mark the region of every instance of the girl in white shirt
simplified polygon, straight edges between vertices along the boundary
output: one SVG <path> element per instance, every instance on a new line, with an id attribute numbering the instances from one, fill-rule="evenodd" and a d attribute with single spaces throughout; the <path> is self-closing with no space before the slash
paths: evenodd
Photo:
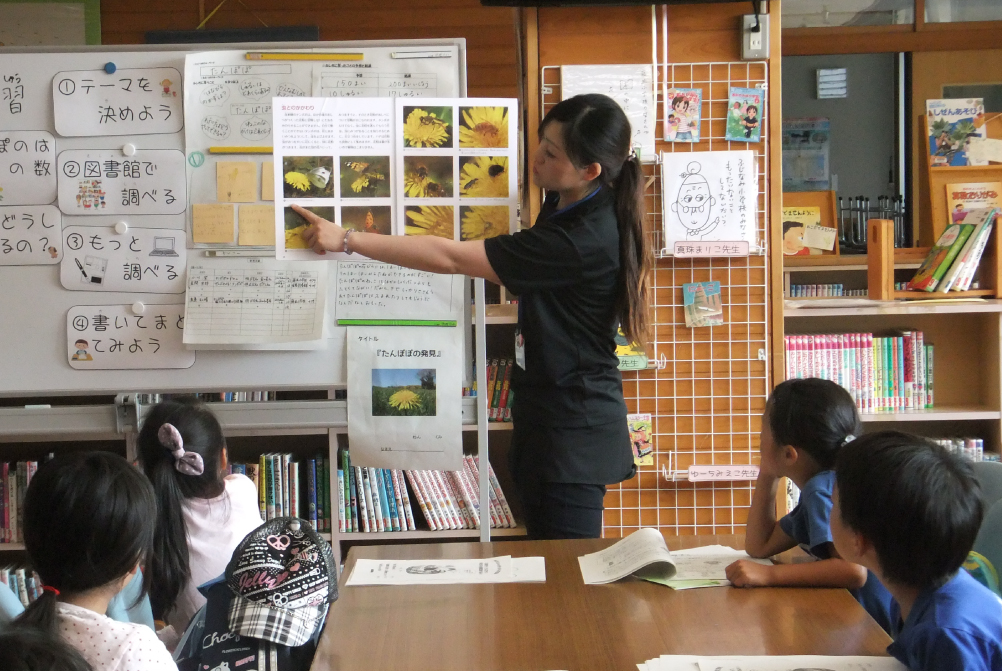
<path id="1" fill-rule="evenodd" d="M 157 510 L 153 490 L 145 478 L 121 456 L 104 452 L 78 452 L 58 457 L 42 464 L 30 482 L 24 501 L 24 540 L 30 561 L 44 584 L 42 595 L 13 622 L 12 628 L 37 629 L 60 638 L 77 650 L 95 671 L 177 671 L 169 653 L 148 626 L 114 621 L 105 615 L 110 601 L 134 576 L 153 548 L 153 529 L 149 522 Z M 143 595 L 148 585 L 148 575 L 144 574 Z"/>
<path id="2" fill-rule="evenodd" d="M 253 483 L 245 475 L 227 475 L 227 457 L 225 439 L 218 421 L 207 407 L 193 399 L 175 399 L 158 404 L 150 410 L 138 438 L 138 452 L 140 464 L 153 486 L 158 504 L 154 537 L 154 550 L 147 564 L 151 582 L 150 596 L 154 615 L 170 624 L 178 636 L 183 633 L 191 618 L 206 601 L 197 590 L 198 586 L 221 575 L 240 541 L 261 524 L 257 492 Z"/>

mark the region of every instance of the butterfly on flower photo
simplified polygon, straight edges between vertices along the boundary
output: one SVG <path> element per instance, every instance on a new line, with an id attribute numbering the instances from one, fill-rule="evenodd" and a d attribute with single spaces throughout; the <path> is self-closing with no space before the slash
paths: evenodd
<path id="1" fill-rule="evenodd" d="M 459 147 L 464 148 L 508 148 L 508 108 L 503 106 L 479 106 L 477 107 L 460 107 L 461 119 L 459 131 Z"/>
<path id="2" fill-rule="evenodd" d="M 415 198 L 439 198 L 452 197 L 454 192 L 453 179 L 453 160 L 451 156 L 405 156 L 403 160 L 404 164 L 404 191 L 406 197 Z"/>
<path id="3" fill-rule="evenodd" d="M 405 210 L 406 219 L 405 230 L 405 235 L 432 235 L 448 239 L 455 239 L 454 206 L 407 206 Z"/>
<path id="4" fill-rule="evenodd" d="M 309 249 L 301 235 L 308 227 L 309 225 L 305 219 L 290 207 L 284 207 L 285 249 Z M 304 208 L 321 217 L 330 221 L 335 221 L 335 212 L 333 207 L 320 207 L 310 206 Z"/>
<path id="5" fill-rule="evenodd" d="M 420 107 L 404 106 L 403 111 L 403 132 L 405 147 L 421 148 L 453 147 L 453 135 L 452 106 L 440 106 Z"/>
<path id="6" fill-rule="evenodd" d="M 460 239 L 464 241 L 469 240 L 483 240 L 510 232 L 509 206 L 460 206 Z"/>
<path id="7" fill-rule="evenodd" d="M 508 158 L 503 156 L 480 156 L 468 157 L 464 156 L 459 158 L 460 164 L 460 197 L 473 198 L 507 198 L 509 194 L 509 183 Z"/>
<path id="8" fill-rule="evenodd" d="M 283 160 L 283 188 L 285 198 L 333 198 L 335 191 L 335 184 L 331 177 L 333 173 L 333 157 L 299 156 L 286 156 Z"/>
<path id="9" fill-rule="evenodd" d="M 392 216 L 390 206 L 343 206 L 341 210 L 341 226 L 346 229 L 350 229 L 360 232 L 375 233 L 387 235 L 391 233 Z"/>
<path id="10" fill-rule="evenodd" d="M 346 198 L 367 197 L 365 198 L 380 197 L 386 198 L 390 197 L 390 186 L 389 179 L 390 161 L 388 156 L 344 156 L 340 158 L 341 174 L 341 197 Z"/>

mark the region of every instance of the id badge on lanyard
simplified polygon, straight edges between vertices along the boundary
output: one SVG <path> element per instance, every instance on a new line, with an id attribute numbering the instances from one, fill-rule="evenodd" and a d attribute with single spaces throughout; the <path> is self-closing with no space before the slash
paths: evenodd
<path id="1" fill-rule="evenodd" d="M 524 338 L 522 334 L 523 314 L 523 302 L 527 297 L 523 296 L 519 298 L 518 311 L 518 327 L 515 334 L 515 360 L 517 364 L 522 370 L 526 370 L 525 355 L 525 345 Z"/>

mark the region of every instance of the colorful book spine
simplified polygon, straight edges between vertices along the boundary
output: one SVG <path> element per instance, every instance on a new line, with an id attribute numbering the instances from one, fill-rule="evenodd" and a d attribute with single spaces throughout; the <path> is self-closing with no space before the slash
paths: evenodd
<path id="1" fill-rule="evenodd" d="M 408 470 L 403 472 L 410 485 L 419 507 L 430 529 L 434 531 L 440 528 L 430 509 L 426 498 L 419 484 L 415 471 Z"/>
<path id="2" fill-rule="evenodd" d="M 398 509 L 396 501 L 396 494 L 393 489 L 389 474 L 388 469 L 376 469 L 381 481 L 381 490 L 385 495 L 388 511 L 388 517 L 390 525 L 389 531 L 401 531 Z"/>
<path id="3" fill-rule="evenodd" d="M 352 513 L 351 500 L 348 451 L 343 449 L 340 456 L 341 462 L 341 468 L 343 475 L 343 481 L 339 482 L 340 494 L 344 499 L 345 525 L 345 530 L 350 533 L 353 529 L 353 517 Z"/>
<path id="4" fill-rule="evenodd" d="M 430 482 L 427 471 L 419 470 L 414 471 L 431 511 L 441 529 L 452 529 L 454 528 L 449 517 Z"/>
<path id="5" fill-rule="evenodd" d="M 450 488 L 445 480 L 441 471 L 431 471 L 436 487 L 445 501 L 452 520 L 460 528 L 467 528 L 467 521 L 466 516 L 455 499 Z"/>
<path id="6" fill-rule="evenodd" d="M 316 507 L 317 511 L 317 524 L 316 529 L 319 531 L 325 531 L 326 521 L 326 513 L 330 506 L 330 499 L 324 485 L 324 478 L 325 460 L 321 454 L 316 455 L 317 483 L 316 487 L 317 495 Z"/>
<path id="7" fill-rule="evenodd" d="M 962 273 L 953 290 L 962 291 L 969 290 L 981 259 L 987 246 L 988 241 L 990 237 L 994 223 L 989 223 L 980 234 Z"/>
<path id="8" fill-rule="evenodd" d="M 496 495 L 488 480 L 488 485 L 487 489 L 492 527 L 501 528 L 505 525 L 505 519 L 497 503 Z M 480 473 L 477 461 L 471 455 L 464 458 L 468 460 L 475 482 L 480 483 Z"/>
<path id="9" fill-rule="evenodd" d="M 357 500 L 358 509 L 357 507 L 359 525 L 358 532 L 370 532 L 368 513 L 363 488 L 364 486 L 361 480 L 361 475 L 359 467 L 351 466 L 351 477 L 353 493 L 353 498 Z"/>
<path id="10" fill-rule="evenodd" d="M 387 480 L 387 487 L 392 490 L 394 498 L 394 505 L 399 525 L 399 530 L 403 531 L 407 531 L 408 527 L 404 510 L 404 504 L 400 489 L 400 483 L 398 483 L 395 473 L 392 469 L 385 469 L 385 476 Z"/>
<path id="11" fill-rule="evenodd" d="M 506 498 L 497 478 L 492 465 L 488 461 L 488 473 L 490 484 L 493 489 L 501 509 L 505 516 L 507 522 L 506 527 L 513 528 L 516 526 L 516 522 Z M 479 468 L 479 456 L 475 458 Z"/>
<path id="12" fill-rule="evenodd" d="M 274 461 L 271 454 L 264 454 L 265 464 L 266 500 L 266 506 L 265 519 L 268 520 L 275 518 L 275 491 L 274 468 Z"/>
<path id="13" fill-rule="evenodd" d="M 375 515 L 376 519 L 377 531 L 382 532 L 386 531 L 385 519 L 387 519 L 387 515 L 384 509 L 385 505 L 385 501 L 383 500 L 375 468 L 371 467 L 366 468 L 369 479 L 369 485 L 371 490 Z"/>
<path id="14" fill-rule="evenodd" d="M 312 458 L 307 460 L 307 499 L 308 507 L 307 518 L 314 530 L 317 530 L 317 495 L 316 460 Z"/>
<path id="15" fill-rule="evenodd" d="M 343 469 L 338 468 L 337 471 L 339 512 L 338 519 L 338 531 L 345 534 L 347 520 L 345 507 L 344 484 L 345 479 Z"/>
<path id="16" fill-rule="evenodd" d="M 400 492 L 408 531 L 416 531 L 416 526 L 407 485 L 404 475 L 403 470 L 394 470 L 393 475 Z"/>
<path id="17" fill-rule="evenodd" d="M 472 524 L 472 528 L 479 529 L 480 525 L 479 511 L 477 509 L 474 499 L 461 470 L 456 472 L 449 472 L 448 475 L 452 482 L 453 488 L 463 500 Z"/>
<path id="18" fill-rule="evenodd" d="M 333 524 L 333 517 L 332 470 L 332 463 L 329 457 L 324 459 L 323 478 L 324 500 L 324 530 L 328 532 L 332 530 Z"/>
<path id="19" fill-rule="evenodd" d="M 926 403 L 926 408 L 934 408 L 934 356 L 933 345 L 926 345 Z"/>
<path id="20" fill-rule="evenodd" d="M 352 532 L 361 532 L 362 528 L 361 513 L 359 505 L 359 500 L 358 491 L 355 478 L 355 470 L 350 464 L 350 458 L 346 477 L 348 481 L 347 485 L 349 492 L 352 520 Z"/>
<path id="21" fill-rule="evenodd" d="M 361 493 L 365 497 L 365 501 L 367 510 L 367 516 L 370 532 L 378 532 L 378 526 L 376 522 L 375 506 L 371 489 L 371 485 L 369 481 L 367 468 L 359 467 L 357 474 L 362 487 Z"/>
<path id="22" fill-rule="evenodd" d="M 301 518 L 302 512 L 300 497 L 300 466 L 299 462 L 290 462 L 290 496 L 291 516 Z"/>

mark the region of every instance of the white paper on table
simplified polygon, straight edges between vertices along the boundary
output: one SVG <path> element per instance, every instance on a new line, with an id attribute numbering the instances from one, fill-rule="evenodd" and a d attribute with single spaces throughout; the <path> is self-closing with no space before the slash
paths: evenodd
<path id="1" fill-rule="evenodd" d="M 657 666 L 657 671 L 699 671 L 699 657 L 688 655 L 663 655 L 656 660 Z"/>
<path id="2" fill-rule="evenodd" d="M 725 584 L 730 584 L 726 577 L 725 571 L 726 567 L 735 561 L 745 559 L 764 565 L 772 565 L 770 559 L 756 559 L 751 557 L 745 552 L 719 546 L 677 551 L 671 554 L 676 566 L 676 572 L 672 580 L 718 580 Z"/>
<path id="3" fill-rule="evenodd" d="M 459 470 L 463 468 L 462 441 L 463 325 L 451 327 L 409 326 L 349 326 L 347 338 L 347 381 L 352 392 L 348 396 L 348 432 L 353 462 L 359 466 L 413 470 Z"/>
<path id="4" fill-rule="evenodd" d="M 742 656 L 698 657 L 698 671 L 801 671 L 805 669 L 817 669 L 827 671 L 907 671 L 905 666 L 892 657 L 862 656 Z"/>
<path id="5" fill-rule="evenodd" d="M 512 573 L 512 582 L 531 582 L 542 583 L 546 581 L 545 568 L 545 557 L 521 557 L 511 559 Z"/>
<path id="6" fill-rule="evenodd" d="M 579 557 L 578 559 L 585 584 L 606 584 L 636 573 L 640 577 L 650 575 L 666 579 L 674 577 L 676 570 L 672 555 L 669 551 L 660 532 L 652 528 L 642 528 L 604 550 Z"/>
<path id="7" fill-rule="evenodd" d="M 286 261 L 257 257 L 247 258 L 208 258 L 193 260 L 188 266 L 184 340 L 185 344 L 241 344 L 298 342 L 322 339 L 323 335 L 328 266 L 322 263 Z"/>
<path id="8" fill-rule="evenodd" d="M 492 558 L 478 559 L 439 559 L 383 560 L 361 559 L 357 560 L 351 574 L 346 582 L 346 586 L 379 585 L 480 584 L 513 582 L 512 561 L 510 555 Z"/>

